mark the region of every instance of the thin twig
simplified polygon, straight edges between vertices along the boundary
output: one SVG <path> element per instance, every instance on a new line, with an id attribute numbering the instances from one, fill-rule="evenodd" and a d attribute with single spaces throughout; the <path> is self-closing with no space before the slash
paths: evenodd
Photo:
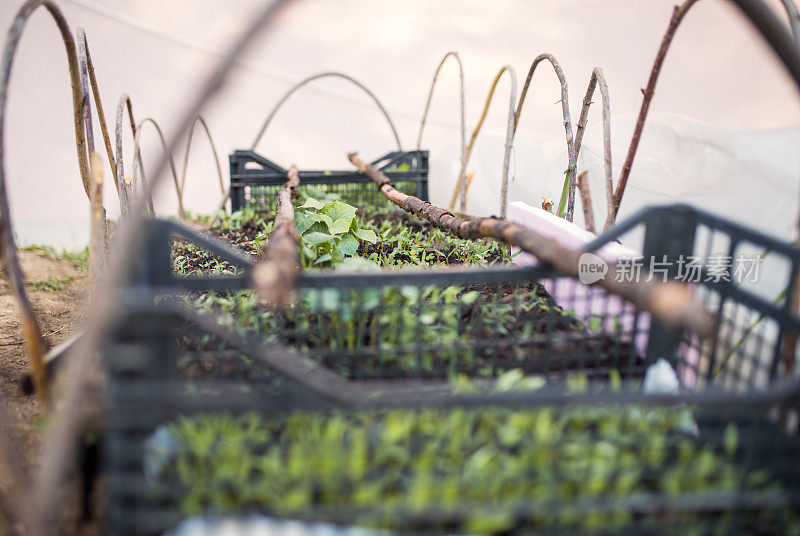
<path id="1" fill-rule="evenodd" d="M 77 38 L 82 81 L 82 87 L 84 88 L 87 113 L 85 117 L 88 144 L 90 153 L 95 150 L 93 136 L 91 132 L 92 127 L 91 122 L 91 107 L 88 101 L 88 88 L 91 87 L 92 94 L 95 104 L 98 118 L 110 166 L 116 187 L 118 188 L 118 178 L 116 172 L 115 161 L 108 130 L 92 59 L 84 29 L 79 27 L 77 30 Z"/>
<path id="2" fill-rule="evenodd" d="M 459 183 L 465 179 L 466 167 L 467 162 L 466 141 L 465 103 L 464 75 L 463 64 L 457 51 L 450 51 L 442 58 L 435 71 L 427 97 L 423 114 L 420 122 L 420 126 L 417 141 L 417 150 L 421 150 L 421 145 L 422 137 L 428 114 L 435 86 L 440 72 L 444 64 L 448 58 L 452 57 L 457 63 L 459 74 L 460 108 L 460 131 L 461 135 L 460 144 L 460 168 L 457 181 Z"/>
<path id="3" fill-rule="evenodd" d="M 166 152 L 168 149 L 166 139 L 160 126 L 157 121 L 150 117 L 146 117 L 138 124 L 134 138 L 133 187 L 135 188 L 138 181 L 136 170 L 141 167 L 141 155 L 140 146 L 142 129 L 145 124 L 152 124 L 156 132 L 162 148 L 162 150 L 168 160 L 178 202 L 178 214 L 181 219 L 185 219 L 186 216 L 182 200 L 182 191 L 178 176 L 172 155 Z M 148 195 L 147 200 L 151 213 L 154 212 L 152 195 Z M 142 185 L 145 186 L 146 182 L 142 175 Z"/>
<path id="4" fill-rule="evenodd" d="M 369 96 L 378 107 L 388 123 L 396 142 L 399 151 L 402 151 L 402 145 L 395 125 L 389 113 L 375 94 L 371 91 L 363 84 L 349 75 L 338 72 L 323 72 L 311 76 L 297 83 L 284 94 L 275 105 L 270 112 L 262 125 L 251 146 L 251 150 L 255 150 L 260 140 L 263 136 L 274 117 L 285 102 L 299 89 L 313 81 L 324 78 L 339 78 L 351 83 L 360 89 Z"/>
<path id="5" fill-rule="evenodd" d="M 514 118 L 515 114 L 516 92 L 517 83 L 515 70 L 509 65 L 504 65 L 495 75 L 483 107 L 482 113 L 476 126 L 472 133 L 466 152 L 464 163 L 465 170 L 469 160 L 477 137 L 484 123 L 498 83 L 503 74 L 507 72 L 510 77 L 510 92 L 509 107 L 501 184 L 501 217 L 505 217 L 507 209 L 508 168 L 510 161 L 510 154 L 513 141 L 515 126 Z M 465 177 L 461 176 L 457 182 L 450 203 L 450 210 L 454 209 L 457 200 L 460 194 L 460 212 L 466 212 L 466 195 L 467 187 Z"/>
<path id="6" fill-rule="evenodd" d="M 106 241 L 105 231 L 106 227 L 105 214 L 102 204 L 103 178 L 102 162 L 97 152 L 93 152 L 90 159 L 93 184 L 91 206 L 90 231 L 89 264 L 90 300 L 94 301 L 102 277 L 106 251 L 105 245 Z"/>
<path id="7" fill-rule="evenodd" d="M 672 16 L 653 65 L 647 87 L 644 91 L 644 96 L 627 155 L 621 171 L 620 177 L 614 194 L 613 209 L 614 214 L 618 213 L 621 200 L 624 194 L 635 156 L 639 144 L 661 70 L 669 48 L 679 25 L 689 10 L 698 0 L 686 0 L 679 6 L 675 6 Z"/>
<path id="8" fill-rule="evenodd" d="M 551 53 L 544 53 L 535 58 L 529 69 L 517 106 L 514 119 L 515 127 L 515 132 L 518 125 L 523 105 L 536 69 L 541 62 L 547 60 L 552 66 L 559 81 L 561 92 L 562 117 L 565 130 L 568 155 L 567 184 L 568 196 L 565 216 L 568 221 L 572 221 L 574 212 L 575 180 L 577 155 L 573 141 L 573 133 L 571 117 L 569 108 L 568 85 L 562 67 L 556 58 Z M 559 212 L 563 211 L 564 207 L 560 205 Z"/>
<path id="9" fill-rule="evenodd" d="M 591 76 L 589 85 L 584 98 L 581 114 L 578 124 L 575 145 L 576 160 L 580 152 L 588 118 L 588 114 L 594 92 L 599 83 L 602 100 L 603 136 L 604 150 L 605 180 L 607 208 L 607 216 L 604 226 L 604 230 L 609 228 L 616 221 L 616 212 L 614 198 L 612 172 L 611 133 L 610 118 L 610 100 L 607 85 L 601 68 L 595 68 Z"/>
<path id="10" fill-rule="evenodd" d="M 562 274 L 577 278 L 582 251 L 569 249 L 556 241 L 533 230 L 497 217 L 471 218 L 456 217 L 452 213 L 413 196 L 409 196 L 395 189 L 390 180 L 378 168 L 363 161 L 354 153 L 349 153 L 349 160 L 378 185 L 381 192 L 387 199 L 408 212 L 426 219 L 433 225 L 458 237 L 467 239 L 484 238 L 494 238 L 534 255 L 542 262 L 549 265 Z M 662 283 L 654 279 L 647 281 L 629 281 L 623 278 L 618 265 L 609 266 L 608 274 L 596 283 L 610 292 L 620 296 L 641 309 L 650 311 L 654 316 L 669 326 L 687 328 L 701 335 L 707 334 L 711 327 L 711 322 L 703 308 L 695 304 L 687 287 L 679 282 Z"/>
<path id="11" fill-rule="evenodd" d="M 124 92 L 119 99 L 116 111 L 115 132 L 116 150 L 115 173 L 118 178 L 117 186 L 120 203 L 121 215 L 126 216 L 131 210 L 131 203 L 134 197 L 134 192 L 131 178 L 125 177 L 124 170 L 122 146 L 122 127 L 123 117 L 126 107 L 127 109 L 132 136 L 136 136 L 137 129 L 132 107 L 132 103 L 130 97 Z M 140 161 L 140 175 L 144 181 L 145 176 L 143 167 Z"/>
<path id="12" fill-rule="evenodd" d="M 188 160 L 196 125 L 199 123 L 202 127 L 209 142 L 214 159 L 222 198 L 220 204 L 220 208 L 224 208 L 228 195 L 224 183 L 223 175 L 218 153 L 212 136 L 209 128 L 205 120 L 202 116 L 198 115 L 189 131 L 184 152 L 180 181 L 180 185 L 181 205 L 183 202 L 183 195 L 185 191 L 185 183 L 188 164 Z"/>
<path id="13" fill-rule="evenodd" d="M 583 171 L 577 178 L 577 184 L 582 201 L 586 230 L 592 233 L 595 233 L 594 217 L 593 213 L 591 197 L 588 182 L 586 179 L 587 175 L 587 171 Z"/>

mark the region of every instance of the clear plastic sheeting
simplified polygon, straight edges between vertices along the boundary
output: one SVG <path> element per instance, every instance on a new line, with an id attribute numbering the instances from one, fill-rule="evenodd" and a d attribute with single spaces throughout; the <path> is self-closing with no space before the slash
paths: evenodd
<path id="1" fill-rule="evenodd" d="M 797 236 L 798 206 L 800 202 L 800 128 L 772 130 L 732 129 L 708 124 L 681 115 L 652 113 L 648 119 L 618 216 L 619 221 L 647 206 L 683 202 L 728 218 L 786 240 L 794 240 Z M 522 201 L 538 207 L 544 195 L 551 195 L 557 207 L 567 166 L 567 151 L 563 136 L 534 141 L 518 133 L 511 159 L 509 201 Z M 487 132 L 477 142 L 467 170 L 476 173 L 469 190 L 467 212 L 476 215 L 500 214 L 500 184 L 503 143 L 503 134 Z M 587 170 L 597 227 L 602 229 L 606 213 L 605 179 L 601 123 L 592 115 L 578 160 L 578 171 Z M 433 204 L 447 206 L 458 174 L 458 147 L 453 145 L 431 155 L 430 191 Z M 611 129 L 614 187 L 627 153 L 637 114 L 627 113 L 612 117 Z M 576 195 L 575 222 L 584 225 L 580 196 Z M 635 248 L 640 244 L 622 241 L 624 245 Z"/>

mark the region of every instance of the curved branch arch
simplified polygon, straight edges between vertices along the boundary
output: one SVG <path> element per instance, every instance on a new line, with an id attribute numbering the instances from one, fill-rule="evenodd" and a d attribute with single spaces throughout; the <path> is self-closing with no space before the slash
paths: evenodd
<path id="1" fill-rule="evenodd" d="M 225 186 L 220 162 L 216 146 L 206 121 L 202 116 L 197 115 L 194 120 L 188 132 L 186 144 L 183 157 L 182 168 L 180 179 L 180 186 L 181 204 L 183 193 L 185 190 L 185 182 L 189 155 L 195 129 L 198 123 L 202 126 L 210 145 L 214 159 L 217 172 L 222 199 L 220 205 L 223 209 L 228 196 Z"/>
<path id="2" fill-rule="evenodd" d="M 800 60 L 798 44 L 800 37 L 800 22 L 797 18 L 796 6 L 790 6 L 791 0 L 782 2 L 789 16 L 794 34 L 793 42 L 781 29 L 780 25 L 768 7 L 761 0 L 732 0 L 736 5 L 767 40 L 794 79 L 796 84 L 800 88 Z M 624 193 L 658 80 L 665 58 L 678 28 L 688 12 L 699 0 L 686 0 L 680 5 L 675 7 L 652 68 L 647 87 L 644 91 L 644 97 L 629 148 L 614 195 L 614 213 L 618 212 L 620 203 Z"/>
<path id="3" fill-rule="evenodd" d="M 546 60 L 551 64 L 560 83 L 563 124 L 565 129 L 566 141 L 568 156 L 568 166 L 565 187 L 567 191 L 566 220 L 573 221 L 574 210 L 576 179 L 576 171 L 577 153 L 574 145 L 572 122 L 569 107 L 568 85 L 562 67 L 556 58 L 551 53 L 543 53 L 534 59 L 529 69 L 516 110 L 514 119 L 515 125 L 515 133 L 524 103 L 534 74 L 540 63 Z M 564 206 L 560 202 L 559 211 L 564 211 Z M 564 197 L 562 192 L 561 200 Z"/>
<path id="4" fill-rule="evenodd" d="M 61 35 L 67 55 L 73 101 L 74 122 L 77 153 L 81 177 L 86 194 L 91 198 L 90 189 L 91 182 L 86 147 L 86 134 L 82 123 L 83 99 L 78 60 L 74 41 L 68 25 L 58 6 L 49 0 L 28 0 L 17 13 L 7 36 L 3 50 L 2 63 L 0 67 L 0 246 L 2 250 L 3 269 L 20 310 L 22 328 L 30 356 L 35 386 L 42 400 L 49 401 L 49 393 L 47 388 L 46 369 L 43 360 L 46 345 L 43 339 L 41 328 L 35 316 L 32 304 L 26 290 L 11 226 L 10 211 L 6 181 L 4 150 L 4 142 L 7 96 L 13 61 L 24 27 L 31 15 L 37 8 L 44 6 L 52 17 Z"/>
<path id="5" fill-rule="evenodd" d="M 376 95 L 363 84 L 349 75 L 339 72 L 323 72 L 311 76 L 297 83 L 285 93 L 272 109 L 262 125 L 251 146 L 251 150 L 254 150 L 263 136 L 274 117 L 285 102 L 297 91 L 306 85 L 316 80 L 324 78 L 340 78 L 353 84 L 367 94 L 379 108 L 389 125 L 396 142 L 399 151 L 402 151 L 402 145 L 395 125 L 390 115 Z"/>
<path id="6" fill-rule="evenodd" d="M 179 218 L 185 219 L 185 213 L 182 200 L 182 191 L 175 165 L 171 153 L 169 153 L 168 144 L 161 128 L 157 121 L 150 117 L 145 117 L 138 125 L 135 132 L 134 139 L 133 186 L 134 189 L 138 183 L 138 178 L 135 170 L 142 167 L 140 146 L 141 140 L 140 136 L 145 124 L 151 124 L 154 128 L 161 145 L 163 153 L 168 162 L 174 185 L 177 193 Z M 153 209 L 152 191 L 146 197 L 151 213 Z M 142 183 L 145 187 L 146 181 L 142 175 Z"/>
<path id="7" fill-rule="evenodd" d="M 505 218 L 507 211 L 507 204 L 508 170 L 510 159 L 510 154 L 513 141 L 515 126 L 515 111 L 517 79 L 514 69 L 509 65 L 504 65 L 495 75 L 483 107 L 482 113 L 476 126 L 472 133 L 465 155 L 464 164 L 465 170 L 477 137 L 484 123 L 498 83 L 504 73 L 508 73 L 510 78 L 510 95 L 509 108 L 501 184 L 501 217 Z M 467 187 L 466 180 L 460 180 L 457 184 L 452 196 L 449 208 L 453 210 L 460 192 L 461 198 L 460 209 L 463 213 L 466 209 L 466 191 Z"/>
<path id="8" fill-rule="evenodd" d="M 97 362 L 99 345 L 104 336 L 112 327 L 117 316 L 120 287 L 135 263 L 141 243 L 140 230 L 144 220 L 143 211 L 134 210 L 125 223 L 118 228 L 115 247 L 110 259 L 111 263 L 102 284 L 102 289 L 92 309 L 84 336 L 68 355 L 69 368 L 64 372 L 72 377 L 66 383 L 63 398 L 48 434 L 48 441 L 60 447 L 48 451 L 43 455 L 26 516 L 29 535 L 40 536 L 55 533 L 60 509 L 59 498 L 69 474 L 68 463 L 74 456 L 79 438 L 79 428 L 87 418 L 85 409 L 88 373 Z M 233 66 L 234 62 L 261 31 L 270 26 L 291 0 L 273 0 L 251 19 L 245 30 L 235 39 L 227 53 L 204 78 L 178 118 L 175 134 L 169 138 L 168 155 L 179 146 L 193 119 L 200 111 L 203 105 L 223 86 Z M 143 197 L 147 197 L 162 179 L 164 169 L 168 164 L 166 154 L 156 162 L 152 169 L 153 180 L 144 187 Z"/>
<path id="9" fill-rule="evenodd" d="M 597 67 L 593 70 L 584 99 L 580 118 L 578 124 L 576 137 L 574 145 L 576 163 L 582 146 L 582 142 L 588 120 L 589 109 L 592 103 L 592 97 L 598 85 L 602 96 L 602 108 L 605 178 L 607 209 L 607 217 L 604 226 L 604 230 L 611 226 L 616 218 L 613 187 L 612 170 L 611 136 L 610 115 L 610 100 L 606 81 L 602 69 Z"/>
<path id="10" fill-rule="evenodd" d="M 151 123 L 154 127 L 162 147 L 162 151 L 166 151 L 166 140 L 160 125 L 152 118 L 145 118 L 138 126 L 134 117 L 131 98 L 127 94 L 123 94 L 117 104 L 115 129 L 116 145 L 115 174 L 123 179 L 119 188 L 121 209 L 124 216 L 130 212 L 129 201 L 133 199 L 136 181 L 141 179 L 142 184 L 147 184 L 143 165 L 141 161 L 140 142 L 140 130 L 145 123 Z M 169 164 L 179 201 L 179 210 L 183 216 L 183 196 L 189 157 L 196 125 L 200 123 L 210 144 L 216 167 L 222 198 L 219 206 L 224 207 L 227 197 L 219 155 L 208 125 L 204 118 L 198 114 L 194 120 L 188 132 L 182 163 L 182 168 L 179 179 L 172 155 L 168 156 Z M 124 171 L 122 148 L 122 125 L 126 108 L 132 133 L 134 137 L 134 151 L 133 180 L 125 178 Z M 148 196 L 148 205 L 152 212 L 152 198 Z"/>
<path id="11" fill-rule="evenodd" d="M 115 170 L 115 174 L 118 179 L 118 188 L 120 203 L 121 215 L 126 216 L 129 212 L 133 192 L 131 180 L 126 178 L 124 172 L 122 141 L 122 125 L 125 109 L 127 108 L 128 115 L 132 134 L 135 138 L 137 130 L 131 100 L 127 93 L 123 93 L 119 99 L 116 111 L 115 132 L 116 151 Z M 140 162 L 139 166 L 141 178 L 144 182 L 145 176 L 143 167 Z"/>
<path id="12" fill-rule="evenodd" d="M 634 130 L 626 158 L 624 162 L 614 195 L 614 212 L 617 213 L 631 170 L 636 152 L 638 147 L 661 70 L 669 48 L 678 27 L 691 7 L 700 0 L 686 0 L 679 6 L 675 6 L 671 20 L 664 36 L 652 68 L 647 87 L 644 91 L 644 97 Z"/>
<path id="13" fill-rule="evenodd" d="M 98 120 L 100 125 L 105 147 L 113 177 L 115 182 L 115 186 L 119 187 L 114 157 L 104 111 L 100 97 L 99 89 L 88 43 L 84 29 L 80 27 L 77 30 L 77 38 L 82 87 L 84 95 L 84 119 L 89 153 L 94 151 L 94 138 L 92 130 L 91 113 L 91 105 L 89 99 L 89 89 L 90 87 L 97 111 Z"/>
<path id="14" fill-rule="evenodd" d="M 417 141 L 417 150 L 421 150 L 421 142 L 423 133 L 432 99 L 433 93 L 441 70 L 447 60 L 452 57 L 456 61 L 459 73 L 460 93 L 460 134 L 461 132 L 460 147 L 461 153 L 460 157 L 461 163 L 458 178 L 458 183 L 464 180 L 464 176 L 466 169 L 466 137 L 465 114 L 465 97 L 463 64 L 457 51 L 448 51 L 441 60 L 436 69 L 434 75 L 428 94 L 423 114 L 420 122 L 420 126 Z"/>

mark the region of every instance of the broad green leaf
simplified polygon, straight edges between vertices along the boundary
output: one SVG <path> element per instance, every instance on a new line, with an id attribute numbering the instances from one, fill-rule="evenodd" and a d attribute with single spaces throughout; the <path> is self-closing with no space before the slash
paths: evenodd
<path id="1" fill-rule="evenodd" d="M 352 234 L 348 233 L 349 234 L 342 235 L 339 243 L 338 248 L 341 253 L 343 257 L 349 257 L 354 255 L 357 253 L 359 241 Z"/>
<path id="2" fill-rule="evenodd" d="M 303 234 L 303 236 L 316 232 L 326 234 L 330 234 L 328 225 L 323 221 L 319 221 L 312 224 Z"/>
<path id="3" fill-rule="evenodd" d="M 326 206 L 325 204 L 312 197 L 308 197 L 303 205 L 300 206 L 299 209 L 308 209 L 319 210 Z"/>
<path id="4" fill-rule="evenodd" d="M 302 236 L 303 241 L 309 244 L 314 245 L 331 242 L 335 239 L 332 235 L 320 232 L 311 232 Z"/>
<path id="5" fill-rule="evenodd" d="M 355 217 L 349 220 L 345 218 L 340 218 L 335 220 L 329 228 L 331 233 L 337 235 L 345 233 L 348 233 L 351 227 L 351 222 L 355 221 Z M 327 217 L 324 213 L 321 215 Z"/>
<path id="6" fill-rule="evenodd" d="M 373 230 L 367 229 L 357 229 L 353 234 L 360 239 L 373 244 L 377 242 L 377 236 Z"/>
<path id="7" fill-rule="evenodd" d="M 306 212 L 297 212 L 295 215 L 295 225 L 300 235 L 304 234 L 316 223 L 324 224 L 324 229 L 321 229 L 322 232 L 329 231 L 334 222 L 327 216 L 323 214 L 310 213 Z"/>
<path id="8" fill-rule="evenodd" d="M 331 261 L 332 259 L 332 255 L 330 254 L 325 254 L 314 261 L 313 265 L 316 266 L 325 262 Z"/>
<path id="9" fill-rule="evenodd" d="M 302 212 L 295 212 L 295 226 L 299 234 L 303 235 L 302 234 L 311 226 L 312 222 L 307 214 Z"/>
<path id="10" fill-rule="evenodd" d="M 309 215 L 309 216 L 317 222 L 325 223 L 329 230 L 333 226 L 334 222 L 329 216 L 319 213 Z"/>
<path id="11" fill-rule="evenodd" d="M 347 220 L 349 226 L 356 214 L 356 208 L 340 201 L 334 201 L 324 205 L 320 211 L 330 217 L 334 221 L 342 219 Z"/>

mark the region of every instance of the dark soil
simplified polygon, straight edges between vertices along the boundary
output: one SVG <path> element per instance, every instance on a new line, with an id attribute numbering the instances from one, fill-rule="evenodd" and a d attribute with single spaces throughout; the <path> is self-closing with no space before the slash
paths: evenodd
<path id="1" fill-rule="evenodd" d="M 208 234 L 224 240 L 255 259 L 259 258 L 260 253 L 256 246 L 257 238 L 264 240 L 264 227 L 259 223 L 247 220 L 238 228 L 227 228 L 216 224 L 205 229 Z M 430 262 L 445 265 L 458 265 L 466 263 L 468 252 L 459 248 L 459 241 L 448 241 L 437 242 L 420 242 L 417 248 L 417 257 L 423 257 Z M 431 232 L 436 228 L 427 221 L 400 210 L 389 212 L 381 212 L 370 215 L 366 215 L 359 211 L 359 218 L 378 229 L 384 222 L 388 222 L 396 229 L 408 228 L 415 232 Z M 173 258 L 184 257 L 182 268 L 188 273 L 207 273 L 218 267 L 215 257 L 198 248 L 194 248 L 184 241 L 176 241 L 173 247 Z M 394 253 L 393 261 L 394 265 L 415 264 L 410 254 L 403 251 L 397 251 L 397 242 L 380 240 L 374 244 L 361 242 L 358 252 L 359 256 L 368 257 L 375 252 L 380 259 Z M 496 247 L 489 251 L 484 260 L 488 264 L 504 262 L 505 257 L 503 245 L 495 242 Z M 265 222 L 272 221 L 273 215 L 260 215 Z"/>
<path id="2" fill-rule="evenodd" d="M 385 220 L 397 227 L 407 227 L 416 232 L 432 230 L 436 228 L 428 221 L 398 209 L 391 212 L 380 212 L 370 215 L 366 215 L 359 211 L 358 217 L 364 221 L 368 222 L 376 227 L 380 227 Z"/>
<path id="3" fill-rule="evenodd" d="M 361 330 L 362 339 L 354 341 L 351 348 L 334 350 L 330 315 L 299 312 L 284 315 L 277 322 L 281 326 L 280 341 L 290 347 L 301 348 L 314 360 L 350 378 L 379 379 L 393 378 L 418 379 L 444 378 L 457 373 L 464 373 L 470 376 L 493 376 L 505 370 L 518 368 L 530 374 L 561 374 L 565 371 L 585 371 L 590 378 L 605 378 L 613 367 L 624 377 L 642 374 L 643 361 L 632 346 L 602 332 L 592 332 L 581 322 L 565 313 L 538 283 L 524 282 L 516 285 L 468 287 L 462 291 L 478 290 L 482 296 L 470 306 L 461 305 L 458 335 L 460 350 L 445 348 L 435 343 L 427 353 L 456 352 L 459 359 L 442 359 L 434 354 L 426 365 L 418 361 L 420 353 L 414 349 L 389 348 L 379 350 L 366 329 Z M 234 351 L 218 352 L 226 346 L 220 342 L 198 345 L 198 337 L 183 337 L 183 347 L 190 352 L 182 361 L 182 374 L 189 379 L 234 378 L 253 381 L 270 376 L 263 365 L 254 363 Z M 255 239 L 264 229 L 248 221 L 236 230 L 213 226 L 207 230 L 210 234 L 224 239 L 248 254 L 256 256 Z M 378 228 L 385 220 L 398 227 L 407 227 L 419 232 L 431 231 L 434 227 L 428 222 L 399 210 L 370 216 L 367 221 Z M 208 270 L 216 263 L 210 256 L 186 243 L 175 244 L 172 254 L 186 256 L 188 267 L 201 272 Z M 464 261 L 456 241 L 425 245 L 425 250 L 435 251 L 444 264 L 458 264 Z M 373 252 L 391 253 L 395 244 L 379 242 L 375 244 L 361 244 L 359 254 L 366 255 Z M 495 302 L 512 306 L 510 319 L 493 320 L 491 311 Z M 532 308 L 523 306 L 527 298 L 541 301 L 541 306 Z M 377 313 L 371 310 L 361 322 L 368 327 Z M 503 252 L 499 244 L 491 260 L 503 261 Z M 301 316 L 306 326 L 301 330 L 297 329 L 296 322 Z M 426 329 L 416 325 L 404 329 Z M 402 252 L 394 258 L 402 261 Z"/>
<path id="4" fill-rule="evenodd" d="M 456 265 L 468 263 L 468 252 L 459 247 L 459 240 L 446 240 L 444 241 L 420 241 L 417 248 L 419 257 L 423 256 L 430 262 L 446 265 Z M 363 219 L 376 228 L 380 228 L 384 222 L 388 222 L 392 227 L 398 229 L 407 228 L 416 233 L 429 233 L 437 229 L 428 221 L 400 210 L 389 212 L 381 212 L 367 216 Z M 394 264 L 414 264 L 412 257 L 405 252 L 396 252 L 396 243 L 380 241 L 374 244 L 361 243 L 358 252 L 362 256 L 367 257 L 376 252 L 380 259 L 394 253 Z M 494 247 L 483 260 L 487 264 L 505 262 L 504 246 L 489 239 L 483 239 L 484 242 L 491 243 Z"/>
<path id="5" fill-rule="evenodd" d="M 201 231 L 213 237 L 223 239 L 239 251 L 249 255 L 254 259 L 258 259 L 260 254 L 256 246 L 257 238 L 264 235 L 264 228 L 252 221 L 246 221 L 238 228 L 228 228 L 217 225 L 210 226 Z M 208 273 L 219 267 L 216 258 L 205 251 L 183 240 L 177 240 L 173 243 L 172 252 L 173 261 L 181 257 L 183 270 L 187 273 Z M 233 270 L 227 263 L 223 263 L 226 269 Z M 271 221 L 272 217 L 265 217 L 265 221 Z"/>

